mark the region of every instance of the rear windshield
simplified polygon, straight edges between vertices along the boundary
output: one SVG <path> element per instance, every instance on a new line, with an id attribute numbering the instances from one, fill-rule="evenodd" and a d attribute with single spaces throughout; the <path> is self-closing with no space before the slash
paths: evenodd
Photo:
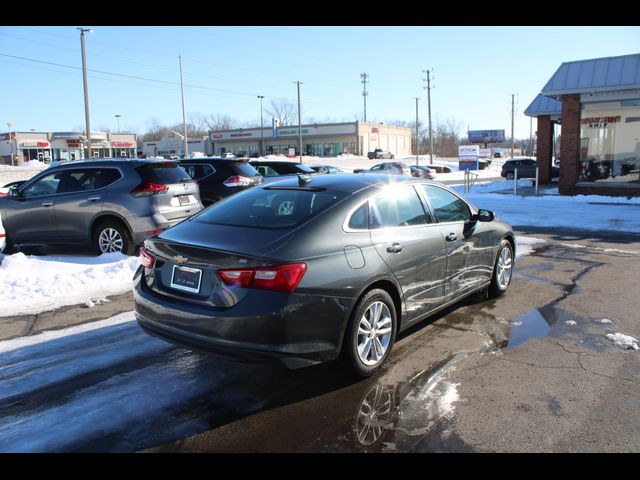
<path id="1" fill-rule="evenodd" d="M 313 169 L 303 164 L 281 163 L 274 162 L 269 164 L 262 164 L 272 168 L 281 175 L 303 173 L 316 173 Z"/>
<path id="2" fill-rule="evenodd" d="M 184 179 L 191 180 L 191 178 L 184 169 L 178 166 L 176 162 L 162 162 L 160 163 L 151 163 L 136 168 L 143 181 L 161 184 L 172 184 L 179 183 Z"/>
<path id="3" fill-rule="evenodd" d="M 218 204 L 213 205 L 192 220 L 196 222 L 223 225 L 275 229 L 276 228 L 292 228 L 306 221 L 335 204 L 348 195 L 348 193 L 322 190 L 283 189 L 269 188 L 254 188 L 237 194 Z"/>
<path id="4" fill-rule="evenodd" d="M 253 177 L 259 175 L 255 168 L 247 162 L 233 162 L 230 164 L 232 169 L 236 174 L 247 177 Z"/>

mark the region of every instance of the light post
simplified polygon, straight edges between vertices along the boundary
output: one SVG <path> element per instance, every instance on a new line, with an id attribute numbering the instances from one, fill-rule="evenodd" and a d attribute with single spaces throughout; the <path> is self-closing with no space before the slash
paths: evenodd
<path id="1" fill-rule="evenodd" d="M 183 140 L 184 158 L 188 158 L 188 139 L 187 134 L 186 115 L 184 97 L 183 71 L 182 66 L 182 58 L 180 54 L 179 56 L 180 71 L 181 91 L 182 104 L 183 122 L 183 126 L 184 136 Z"/>
<path id="2" fill-rule="evenodd" d="M 263 156 L 264 144 L 263 119 L 263 102 L 264 96 L 260 95 L 256 97 L 260 100 L 261 122 L 261 133 L 260 150 L 259 154 L 261 157 Z"/>
<path id="3" fill-rule="evenodd" d="M 122 115 L 120 114 L 116 114 L 115 117 L 117 118 L 118 126 L 118 133 L 120 133 L 120 125 L 119 121 Z"/>
<path id="4" fill-rule="evenodd" d="M 300 86 L 302 82 L 296 80 L 297 88 L 298 110 L 298 124 L 299 132 L 298 130 L 299 140 L 298 142 L 299 146 L 299 163 L 302 164 L 302 141 L 301 118 L 301 113 L 300 90 Z"/>
<path id="5" fill-rule="evenodd" d="M 7 122 L 6 124 L 9 130 L 9 135 L 10 151 L 11 161 L 11 165 L 14 166 L 13 144 L 12 139 L 12 131 L 11 133 L 12 124 L 11 122 Z"/>
<path id="6" fill-rule="evenodd" d="M 87 154 L 88 158 L 92 158 L 91 147 L 91 138 L 90 123 L 89 110 L 88 89 L 86 69 L 86 63 L 85 40 L 84 35 L 86 31 L 91 33 L 94 31 L 91 29 L 84 29 L 80 27 L 75 28 L 80 31 L 81 35 L 81 47 L 82 57 L 83 77 L 84 89 L 85 109 L 86 129 L 86 133 L 88 141 L 87 146 Z"/>

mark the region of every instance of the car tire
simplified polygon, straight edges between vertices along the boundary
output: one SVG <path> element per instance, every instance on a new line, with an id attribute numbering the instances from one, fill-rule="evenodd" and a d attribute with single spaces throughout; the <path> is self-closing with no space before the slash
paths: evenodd
<path id="1" fill-rule="evenodd" d="M 505 176 L 507 180 L 513 180 L 514 178 L 514 173 L 512 172 L 507 172 Z"/>
<path id="2" fill-rule="evenodd" d="M 130 256 L 134 254 L 135 246 L 127 229 L 120 222 L 114 221 L 107 221 L 102 223 L 95 229 L 93 237 L 93 245 L 97 254 L 120 252 Z"/>
<path id="3" fill-rule="evenodd" d="M 512 244 L 504 238 L 500 244 L 494 265 L 491 281 L 489 288 L 489 296 L 494 298 L 502 296 L 507 290 L 510 284 L 512 276 L 514 264 L 514 257 Z"/>
<path id="4" fill-rule="evenodd" d="M 389 293 L 381 289 L 373 289 L 368 292 L 358 301 L 350 319 L 345 336 L 343 347 L 343 359 L 348 367 L 357 377 L 364 378 L 371 376 L 379 370 L 389 356 L 394 343 L 397 329 L 397 322 L 395 305 Z"/>

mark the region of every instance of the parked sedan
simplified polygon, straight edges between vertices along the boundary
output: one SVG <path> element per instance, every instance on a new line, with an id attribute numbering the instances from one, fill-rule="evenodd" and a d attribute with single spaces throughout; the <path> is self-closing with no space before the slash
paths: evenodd
<path id="1" fill-rule="evenodd" d="M 396 334 L 471 294 L 486 289 L 493 297 L 504 294 L 510 283 L 515 255 L 515 236 L 509 225 L 495 217 L 492 212 L 476 208 L 446 186 L 413 177 L 377 175 L 321 175 L 312 177 L 288 179 L 249 189 L 223 200 L 178 225 L 146 240 L 140 252 L 141 265 L 134 275 L 135 314 L 140 325 L 148 332 L 177 344 L 250 359 L 277 358 L 292 368 L 340 358 L 359 376 L 370 376 L 388 359 Z"/>
<path id="2" fill-rule="evenodd" d="M 420 166 L 412 165 L 410 167 L 412 176 L 422 178 L 435 179 L 435 174 L 432 170 L 425 166 Z"/>
<path id="3" fill-rule="evenodd" d="M 401 162 L 384 162 L 386 163 L 377 164 L 369 169 L 355 169 L 353 173 L 368 173 L 402 175 L 411 176 L 411 170 L 405 163 Z"/>
<path id="4" fill-rule="evenodd" d="M 313 165 L 309 167 L 314 170 L 316 173 L 325 174 L 331 174 L 348 173 L 348 172 L 340 168 L 334 166 L 328 165 Z"/>

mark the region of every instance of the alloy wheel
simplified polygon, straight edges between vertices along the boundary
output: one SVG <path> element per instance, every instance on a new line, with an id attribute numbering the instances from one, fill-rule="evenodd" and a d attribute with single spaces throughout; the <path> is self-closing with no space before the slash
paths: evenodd
<path id="1" fill-rule="evenodd" d="M 497 264 L 496 279 L 498 287 L 502 290 L 505 290 L 508 286 L 510 282 L 513 263 L 512 260 L 512 254 L 510 248 L 503 248 L 499 256 Z"/>
<path id="2" fill-rule="evenodd" d="M 382 359 L 388 350 L 392 333 L 392 320 L 390 311 L 386 304 L 380 301 L 377 301 L 370 304 L 362 316 L 359 323 L 357 337 L 357 352 L 362 363 L 368 366 L 373 366 L 378 364 Z"/>
<path id="3" fill-rule="evenodd" d="M 124 246 L 124 240 L 121 233 L 117 230 L 113 228 L 106 228 L 101 231 L 98 240 L 100 250 L 102 253 L 106 253 L 121 252 Z"/>

